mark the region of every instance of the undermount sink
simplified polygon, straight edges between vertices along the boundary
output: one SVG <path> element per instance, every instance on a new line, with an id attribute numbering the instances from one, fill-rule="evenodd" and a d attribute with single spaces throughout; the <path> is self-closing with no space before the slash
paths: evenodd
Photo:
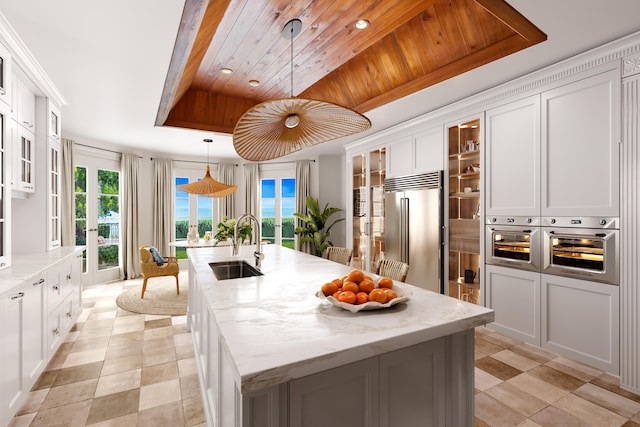
<path id="1" fill-rule="evenodd" d="M 219 280 L 223 280 L 259 276 L 264 274 L 246 262 L 238 260 L 239 261 L 213 262 L 209 263 L 215 277 Z"/>

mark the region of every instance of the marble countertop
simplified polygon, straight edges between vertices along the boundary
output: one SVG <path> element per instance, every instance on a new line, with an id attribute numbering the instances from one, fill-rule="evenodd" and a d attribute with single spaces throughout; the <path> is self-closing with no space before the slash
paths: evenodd
<path id="1" fill-rule="evenodd" d="M 27 280 L 32 280 L 42 274 L 47 269 L 54 266 L 67 257 L 79 251 L 84 250 L 85 246 L 62 246 L 51 251 L 39 253 L 25 254 L 13 254 L 11 260 L 11 266 L 0 271 L 0 296 L 12 291 L 23 282 Z"/>
<path id="2" fill-rule="evenodd" d="M 189 249 L 188 256 L 197 280 L 205 291 L 207 302 L 223 344 L 235 364 L 237 379 L 243 393 L 301 377 L 486 324 L 494 320 L 494 311 L 406 284 L 396 282 L 396 286 L 402 287 L 412 292 L 410 300 L 387 309 L 353 313 L 334 306 L 315 295 L 323 283 L 345 275 L 354 268 L 275 245 L 263 245 L 262 276 L 218 281 L 207 263 L 233 259 L 229 247 Z M 239 257 L 253 265 L 254 246 L 243 246 Z"/>

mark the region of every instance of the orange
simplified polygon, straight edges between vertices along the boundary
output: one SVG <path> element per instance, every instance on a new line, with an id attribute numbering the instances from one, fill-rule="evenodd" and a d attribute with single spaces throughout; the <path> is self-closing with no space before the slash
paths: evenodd
<path id="1" fill-rule="evenodd" d="M 361 271 L 363 270 L 356 269 L 354 270 L 353 270 L 347 275 L 347 279 L 356 283 L 360 283 L 363 279 L 365 274 Z"/>
<path id="2" fill-rule="evenodd" d="M 397 298 L 397 296 L 396 292 L 391 289 L 387 288 L 383 288 L 383 291 L 387 297 L 387 301 L 391 301 L 392 299 Z"/>
<path id="3" fill-rule="evenodd" d="M 358 293 L 360 290 L 359 285 L 354 282 L 350 281 L 345 281 L 342 287 L 343 291 L 350 291 L 356 293 Z"/>
<path id="4" fill-rule="evenodd" d="M 333 282 L 329 282 L 322 285 L 321 289 L 324 295 L 327 296 L 332 294 L 338 290 L 338 285 Z"/>
<path id="5" fill-rule="evenodd" d="M 336 299 L 338 299 L 339 294 L 342 292 L 341 288 L 339 289 L 331 295 Z"/>
<path id="6" fill-rule="evenodd" d="M 345 302 L 350 304 L 354 304 L 356 301 L 356 295 L 354 292 L 348 291 L 342 291 L 338 296 L 338 300 L 342 302 Z"/>
<path id="7" fill-rule="evenodd" d="M 342 278 L 337 278 L 333 280 L 333 284 L 334 282 L 338 287 L 342 286 L 343 281 Z"/>
<path id="8" fill-rule="evenodd" d="M 365 303 L 369 301 L 369 295 L 365 292 L 358 292 L 356 295 L 356 303 L 357 305 Z"/>
<path id="9" fill-rule="evenodd" d="M 368 293 L 372 291 L 375 287 L 375 285 L 373 281 L 365 278 L 360 282 L 359 287 L 361 291 Z"/>
<path id="10" fill-rule="evenodd" d="M 392 288 L 393 286 L 393 280 L 387 277 L 383 277 L 379 279 L 378 283 L 378 287 L 381 288 Z"/>
<path id="11" fill-rule="evenodd" d="M 369 280 L 373 281 L 373 278 L 370 276 L 365 274 L 363 277 L 363 280 Z"/>
<path id="12" fill-rule="evenodd" d="M 376 288 L 369 293 L 369 301 L 379 302 L 382 303 L 386 303 L 387 301 L 387 296 L 384 291 L 383 289 L 377 288 Z"/>

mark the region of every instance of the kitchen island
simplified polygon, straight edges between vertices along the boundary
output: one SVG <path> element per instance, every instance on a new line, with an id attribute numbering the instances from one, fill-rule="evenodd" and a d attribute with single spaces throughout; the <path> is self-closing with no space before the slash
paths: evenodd
<path id="1" fill-rule="evenodd" d="M 493 321 L 494 315 L 491 310 L 398 282 L 394 285 L 411 294 L 409 301 L 386 309 L 353 313 L 343 310 L 316 296 L 323 283 L 347 274 L 353 268 L 275 245 L 265 245 L 261 271 L 265 275 L 238 279 L 216 280 L 208 263 L 242 258 L 252 265 L 254 246 L 243 246 L 238 257 L 231 256 L 230 247 L 189 249 L 189 297 L 188 324 L 192 332 L 208 426 L 315 426 L 350 427 L 451 425 L 456 426 L 473 425 L 474 381 L 474 328 Z"/>

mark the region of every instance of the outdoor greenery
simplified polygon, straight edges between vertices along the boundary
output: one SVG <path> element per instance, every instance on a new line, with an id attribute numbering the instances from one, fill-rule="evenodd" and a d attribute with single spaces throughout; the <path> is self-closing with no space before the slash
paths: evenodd
<path id="1" fill-rule="evenodd" d="M 331 228 L 337 223 L 344 220 L 344 218 L 337 219 L 327 226 L 330 217 L 343 209 L 331 207 L 327 204 L 320 210 L 318 199 L 308 196 L 305 201 L 308 213 L 304 214 L 296 212 L 294 216 L 304 222 L 306 226 L 296 228 L 294 233 L 300 236 L 300 243 L 310 243 L 316 256 L 321 257 L 325 249 L 329 246 L 333 246 L 332 242 L 327 240 L 331 233 Z"/>
<path id="2" fill-rule="evenodd" d="M 282 246 L 294 249 L 295 243 L 294 239 L 295 219 L 293 218 L 282 218 L 281 230 L 282 232 Z M 275 243 L 275 218 L 271 217 L 262 218 L 261 224 L 263 240 Z"/>
<path id="3" fill-rule="evenodd" d="M 119 214 L 119 173 L 114 171 L 98 170 L 98 193 L 100 194 L 98 202 L 98 218 L 107 218 L 115 214 Z M 87 203 L 86 192 L 87 180 L 86 173 L 87 169 L 83 167 L 74 167 L 75 199 L 76 231 L 76 245 L 86 245 L 86 229 Z M 98 261 L 99 265 L 118 265 L 119 250 L 118 245 L 100 245 L 98 248 Z M 98 223 L 98 239 L 102 238 L 106 241 L 112 237 L 112 226 L 107 223 Z"/>

